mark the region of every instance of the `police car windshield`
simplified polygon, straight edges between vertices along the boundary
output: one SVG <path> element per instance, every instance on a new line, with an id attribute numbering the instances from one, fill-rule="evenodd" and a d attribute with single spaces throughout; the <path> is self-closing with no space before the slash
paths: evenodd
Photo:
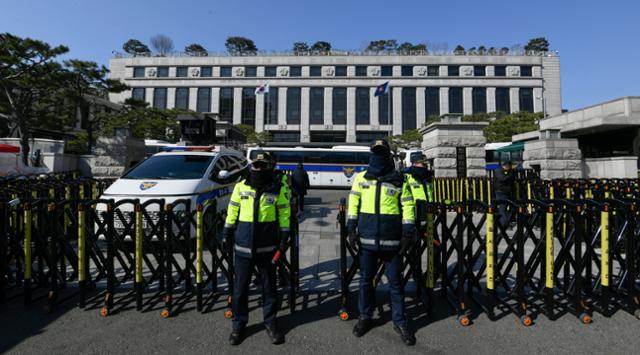
<path id="1" fill-rule="evenodd" d="M 157 155 L 149 158 L 141 163 L 126 174 L 123 179 L 201 179 L 214 158 L 214 155 Z"/>

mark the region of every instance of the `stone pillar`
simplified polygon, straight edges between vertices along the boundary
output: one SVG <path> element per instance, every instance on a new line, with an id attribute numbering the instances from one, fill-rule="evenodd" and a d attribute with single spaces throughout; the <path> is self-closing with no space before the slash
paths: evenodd
<path id="1" fill-rule="evenodd" d="M 263 94 L 259 95 L 255 95 L 256 99 L 256 113 L 255 128 L 256 132 L 262 132 L 264 129 L 265 119 L 264 115 L 265 99 L 265 95 L 268 95 L 266 94 Z"/>
<path id="2" fill-rule="evenodd" d="M 280 87 L 278 92 L 278 117 L 277 122 L 278 126 L 286 126 L 286 119 L 287 89 L 286 87 Z"/>
<path id="3" fill-rule="evenodd" d="M 447 87 L 441 87 L 439 91 L 440 97 L 439 104 L 440 102 L 440 114 L 443 115 L 449 113 L 449 96 L 448 98 L 449 92 L 449 88 Z"/>
<path id="4" fill-rule="evenodd" d="M 472 108 L 473 108 L 472 101 L 472 88 L 470 87 L 464 87 L 463 90 L 463 114 L 466 115 L 470 115 L 473 113 Z"/>
<path id="5" fill-rule="evenodd" d="M 188 108 L 193 111 L 196 111 L 197 105 L 197 94 L 198 88 L 189 88 L 189 95 Z"/>
<path id="6" fill-rule="evenodd" d="M 325 87 L 324 92 L 324 125 L 327 126 L 331 126 L 333 125 L 332 120 L 332 96 L 333 88 L 331 87 Z"/>
<path id="7" fill-rule="evenodd" d="M 220 95 L 220 87 L 216 87 L 211 89 L 211 111 L 214 113 L 220 113 L 220 99 L 219 101 Z"/>
<path id="8" fill-rule="evenodd" d="M 519 102 L 519 88 L 510 88 L 509 92 L 510 96 L 510 105 L 511 113 L 515 113 L 520 111 Z"/>
<path id="9" fill-rule="evenodd" d="M 487 113 L 491 113 L 496 111 L 496 102 L 495 98 L 496 88 L 494 87 L 487 87 L 486 90 L 486 103 Z"/>
<path id="10" fill-rule="evenodd" d="M 397 135 L 403 133 L 402 120 L 402 87 L 393 87 L 392 92 L 393 105 L 392 109 L 393 111 L 393 135 Z"/>
<path id="11" fill-rule="evenodd" d="M 346 142 L 349 143 L 356 143 L 356 131 L 355 108 L 355 97 L 356 87 L 347 87 L 347 111 Z"/>
<path id="12" fill-rule="evenodd" d="M 242 88 L 240 87 L 235 87 L 233 91 L 233 95 L 234 99 L 233 104 L 233 123 L 234 125 L 241 124 L 242 122 Z"/>
<path id="13" fill-rule="evenodd" d="M 374 95 L 377 88 L 373 87 L 371 88 L 370 89 L 370 125 L 373 127 L 379 127 L 380 123 L 379 122 L 379 113 L 378 109 L 379 103 L 379 97 Z"/>
<path id="14" fill-rule="evenodd" d="M 153 107 L 153 100 L 154 92 L 154 88 L 149 88 L 149 87 L 145 89 L 145 103 L 146 101 L 149 105 L 149 107 Z"/>
<path id="15" fill-rule="evenodd" d="M 175 108 L 175 102 L 176 88 L 167 88 L 167 101 L 166 99 L 167 105 L 167 109 L 170 109 Z"/>
<path id="16" fill-rule="evenodd" d="M 533 89 L 533 104 L 534 112 L 543 112 L 542 87 L 537 87 Z"/>
<path id="17" fill-rule="evenodd" d="M 543 179 L 578 179 L 583 177 L 581 154 L 577 139 L 544 139 L 533 141 L 525 142 L 523 157 L 523 167 L 530 168 L 536 167 L 540 168 L 540 177 Z"/>
<path id="18" fill-rule="evenodd" d="M 425 95 L 426 87 L 417 87 L 416 90 L 416 127 L 419 129 L 425 124 L 426 120 L 426 110 Z"/>
<path id="19" fill-rule="evenodd" d="M 300 136 L 301 142 L 310 142 L 309 116 L 310 104 L 310 87 L 301 87 L 301 107 Z"/>

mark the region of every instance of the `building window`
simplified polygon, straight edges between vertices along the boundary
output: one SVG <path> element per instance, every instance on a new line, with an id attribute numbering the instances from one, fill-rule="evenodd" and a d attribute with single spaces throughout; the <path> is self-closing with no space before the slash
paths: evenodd
<path id="1" fill-rule="evenodd" d="M 289 72 L 289 76 L 292 77 L 300 77 L 301 75 L 301 66 L 291 66 Z"/>
<path id="2" fill-rule="evenodd" d="M 310 124 L 324 124 L 324 88 L 318 87 L 314 87 L 310 89 L 310 103 L 309 108 Z"/>
<path id="3" fill-rule="evenodd" d="M 449 102 L 449 113 L 459 114 L 463 114 L 463 102 L 462 91 L 463 91 L 461 87 L 450 87 L 448 96 Z"/>
<path id="4" fill-rule="evenodd" d="M 168 77 L 169 75 L 169 67 L 163 66 L 165 67 L 158 67 L 157 70 L 157 77 Z"/>
<path id="5" fill-rule="evenodd" d="M 246 67 L 245 68 L 245 77 L 256 77 L 257 73 L 257 68 L 254 66 L 248 66 Z"/>
<path id="6" fill-rule="evenodd" d="M 219 110 L 220 118 L 226 121 L 231 121 L 233 118 L 233 100 L 234 102 L 233 93 L 233 88 L 230 87 L 220 88 L 219 101 Z"/>
<path id="7" fill-rule="evenodd" d="M 520 76 L 523 77 L 531 77 L 532 75 L 532 66 L 520 66 Z"/>
<path id="8" fill-rule="evenodd" d="M 220 77 L 231 77 L 232 75 L 232 67 L 226 66 L 222 67 L 220 67 Z"/>
<path id="9" fill-rule="evenodd" d="M 401 75 L 404 76 L 413 76 L 413 66 L 407 66 L 405 65 L 401 67 Z"/>
<path id="10" fill-rule="evenodd" d="M 287 89 L 287 114 L 286 118 L 287 120 L 287 124 L 300 124 L 301 110 L 301 88 L 292 87 Z"/>
<path id="11" fill-rule="evenodd" d="M 241 120 L 242 124 L 246 124 L 254 126 L 255 122 L 256 104 L 256 97 L 254 92 L 254 88 L 249 87 L 242 89 L 242 107 L 241 111 L 242 113 Z"/>
<path id="12" fill-rule="evenodd" d="M 312 77 L 319 77 L 322 75 L 321 72 L 322 67 L 320 66 L 310 66 L 309 75 Z"/>
<path id="13" fill-rule="evenodd" d="M 383 94 L 378 97 L 378 103 L 379 123 L 382 125 L 393 124 L 393 100 L 391 99 L 393 90 L 393 88 L 390 88 L 388 93 Z"/>
<path id="14" fill-rule="evenodd" d="M 502 65 L 499 65 L 494 67 L 494 76 L 501 77 L 507 76 L 506 75 L 506 66 Z"/>
<path id="15" fill-rule="evenodd" d="M 337 87 L 333 89 L 332 102 L 333 100 L 333 108 L 332 112 L 333 120 L 333 124 L 346 124 L 347 108 L 347 88 L 341 88 Z"/>
<path id="16" fill-rule="evenodd" d="M 184 109 L 188 109 L 189 101 L 189 88 L 176 88 L 175 95 L 175 108 Z"/>
<path id="17" fill-rule="evenodd" d="M 347 66 L 335 66 L 335 76 L 338 77 L 342 77 L 347 76 Z"/>
<path id="18" fill-rule="evenodd" d="M 367 66 L 356 66 L 355 69 L 355 75 L 360 77 L 367 76 Z"/>
<path id="19" fill-rule="evenodd" d="M 448 66 L 448 76 L 459 76 L 459 66 Z"/>
<path id="20" fill-rule="evenodd" d="M 145 95 L 146 89 L 144 88 L 133 88 L 132 93 L 132 99 L 141 102 L 145 102 L 145 98 L 146 94 Z"/>
<path id="21" fill-rule="evenodd" d="M 325 142 L 338 143 L 342 143 L 346 142 L 346 132 L 342 131 L 311 131 L 310 134 L 310 142 Z"/>
<path id="22" fill-rule="evenodd" d="M 363 124 L 365 125 L 370 124 L 370 88 L 366 87 L 357 87 L 356 90 L 356 124 Z"/>
<path id="23" fill-rule="evenodd" d="M 360 132 L 356 132 L 356 142 L 359 143 L 370 143 L 375 140 L 385 139 L 388 134 L 387 132 L 370 132 L 362 131 Z"/>
<path id="24" fill-rule="evenodd" d="M 158 109 L 162 109 L 162 110 L 166 109 L 167 103 L 167 89 L 165 88 L 155 88 L 154 91 L 153 107 Z"/>
<path id="25" fill-rule="evenodd" d="M 402 90 L 402 130 L 405 131 L 407 130 L 416 129 L 416 89 L 412 87 L 404 87 Z"/>
<path id="26" fill-rule="evenodd" d="M 200 70 L 200 76 L 203 77 L 211 77 L 212 75 L 212 67 L 201 67 Z"/>
<path id="27" fill-rule="evenodd" d="M 472 88 L 472 114 L 481 113 L 486 113 L 487 109 L 486 104 L 486 88 Z"/>
<path id="28" fill-rule="evenodd" d="M 188 73 L 188 67 L 184 66 L 182 66 L 176 68 L 176 77 L 187 77 Z"/>
<path id="29" fill-rule="evenodd" d="M 427 87 L 425 90 L 425 111 L 427 119 L 440 116 L 440 88 L 436 87 Z"/>
<path id="30" fill-rule="evenodd" d="M 381 76 L 393 76 L 393 66 L 381 66 Z"/>
<path id="31" fill-rule="evenodd" d="M 520 111 L 523 112 L 534 112 L 533 103 L 533 89 L 531 88 L 520 88 L 519 93 L 519 97 Z"/>
<path id="32" fill-rule="evenodd" d="M 199 112 L 210 112 L 211 110 L 211 89 L 209 88 L 198 88 L 197 95 L 196 111 Z"/>
<path id="33" fill-rule="evenodd" d="M 145 68 L 143 67 L 134 67 L 133 72 L 133 77 L 144 77 L 145 75 Z"/>
<path id="34" fill-rule="evenodd" d="M 275 66 L 269 66 L 265 67 L 265 77 L 276 77 L 277 69 Z"/>
<path id="35" fill-rule="evenodd" d="M 509 88 L 496 88 L 495 98 L 496 106 L 496 112 L 501 112 L 506 114 L 510 114 L 510 97 Z"/>
<path id="36" fill-rule="evenodd" d="M 299 142 L 300 140 L 300 133 L 298 132 L 272 132 L 272 137 L 274 142 Z"/>
<path id="37" fill-rule="evenodd" d="M 270 87 L 268 93 L 265 93 L 265 97 L 264 114 L 266 124 L 277 124 L 278 118 L 278 88 L 274 87 Z"/>
<path id="38" fill-rule="evenodd" d="M 473 67 L 474 71 L 474 76 L 479 77 L 486 76 L 486 67 L 484 66 L 475 66 Z"/>
<path id="39" fill-rule="evenodd" d="M 427 75 L 430 76 L 439 76 L 439 66 L 428 66 L 427 69 Z"/>

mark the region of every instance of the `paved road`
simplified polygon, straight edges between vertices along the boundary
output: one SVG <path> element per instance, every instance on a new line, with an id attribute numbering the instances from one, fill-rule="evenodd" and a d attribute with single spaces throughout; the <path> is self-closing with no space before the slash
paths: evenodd
<path id="1" fill-rule="evenodd" d="M 436 314 L 427 320 L 409 298 L 408 314 L 413 320 L 412 325 L 417 331 L 418 345 L 410 348 L 403 346 L 391 328 L 389 308 L 381 307 L 377 315 L 377 327 L 361 339 L 354 338 L 350 333 L 355 321 L 340 322 L 336 315 L 339 300 L 335 294 L 337 243 L 335 224 L 335 206 L 339 198 L 346 195 L 346 191 L 313 190 L 309 197 L 302 227 L 301 243 L 302 283 L 306 295 L 297 298 L 298 311 L 292 315 L 286 309 L 281 312 L 280 324 L 287 331 L 287 343 L 280 346 L 270 345 L 260 323 L 261 312 L 254 296 L 249 331 L 250 335 L 241 346 L 234 348 L 227 345 L 231 322 L 223 317 L 224 302 L 219 298 L 204 315 L 195 312 L 193 300 L 187 300 L 181 313 L 170 319 L 160 319 L 158 304 L 142 313 L 136 312 L 129 303 L 118 313 L 106 318 L 99 317 L 97 309 L 80 310 L 69 302 L 51 314 L 44 315 L 39 304 L 26 308 L 16 299 L 0 306 L 0 352 L 17 353 L 164 353 L 179 354 L 214 353 L 219 354 L 276 353 L 280 354 L 327 353 L 353 354 L 368 353 L 395 353 L 399 354 L 452 353 L 607 353 L 626 354 L 637 353 L 640 348 L 640 321 L 627 314 L 619 312 L 609 319 L 595 314 L 593 324 L 586 326 L 569 314 L 556 321 L 549 321 L 543 316 L 538 317 L 532 327 L 523 328 L 512 314 L 507 314 L 493 323 L 480 313 L 469 328 L 460 327 L 445 300 L 438 301 Z M 384 292 L 379 292 L 379 302 L 384 302 L 388 298 Z"/>

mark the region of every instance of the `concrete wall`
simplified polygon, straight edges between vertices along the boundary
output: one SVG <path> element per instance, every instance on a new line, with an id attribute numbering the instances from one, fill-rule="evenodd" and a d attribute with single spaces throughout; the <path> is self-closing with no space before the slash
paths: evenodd
<path id="1" fill-rule="evenodd" d="M 540 120 L 540 130 L 555 129 L 559 129 L 564 133 L 588 129 L 603 129 L 607 127 L 626 127 L 624 126 L 636 127 L 640 127 L 640 97 L 624 97 L 618 99 L 587 107 Z"/>
<path id="2" fill-rule="evenodd" d="M 42 153 L 42 164 L 47 167 L 50 172 L 60 172 L 78 170 L 78 155 L 70 154 L 46 153 Z"/>
<path id="3" fill-rule="evenodd" d="M 100 177 L 120 177 L 129 167 L 145 158 L 145 145 L 143 140 L 127 137 L 114 137 L 110 138 L 104 137 L 99 137 L 96 142 L 95 155 L 92 159 L 88 156 L 82 156 L 81 170 L 86 171 L 88 165 L 91 171 L 91 176 Z"/>
<path id="4" fill-rule="evenodd" d="M 638 178 L 638 157 L 634 156 L 627 156 L 625 157 L 591 158 L 584 159 L 584 167 L 583 169 L 585 178 Z"/>
<path id="5" fill-rule="evenodd" d="M 542 140 L 525 142 L 525 146 L 523 156 L 523 168 L 530 168 L 536 166 L 540 166 L 540 175 L 542 179 L 552 179 L 583 178 L 581 154 L 577 139 L 546 139 Z"/>

